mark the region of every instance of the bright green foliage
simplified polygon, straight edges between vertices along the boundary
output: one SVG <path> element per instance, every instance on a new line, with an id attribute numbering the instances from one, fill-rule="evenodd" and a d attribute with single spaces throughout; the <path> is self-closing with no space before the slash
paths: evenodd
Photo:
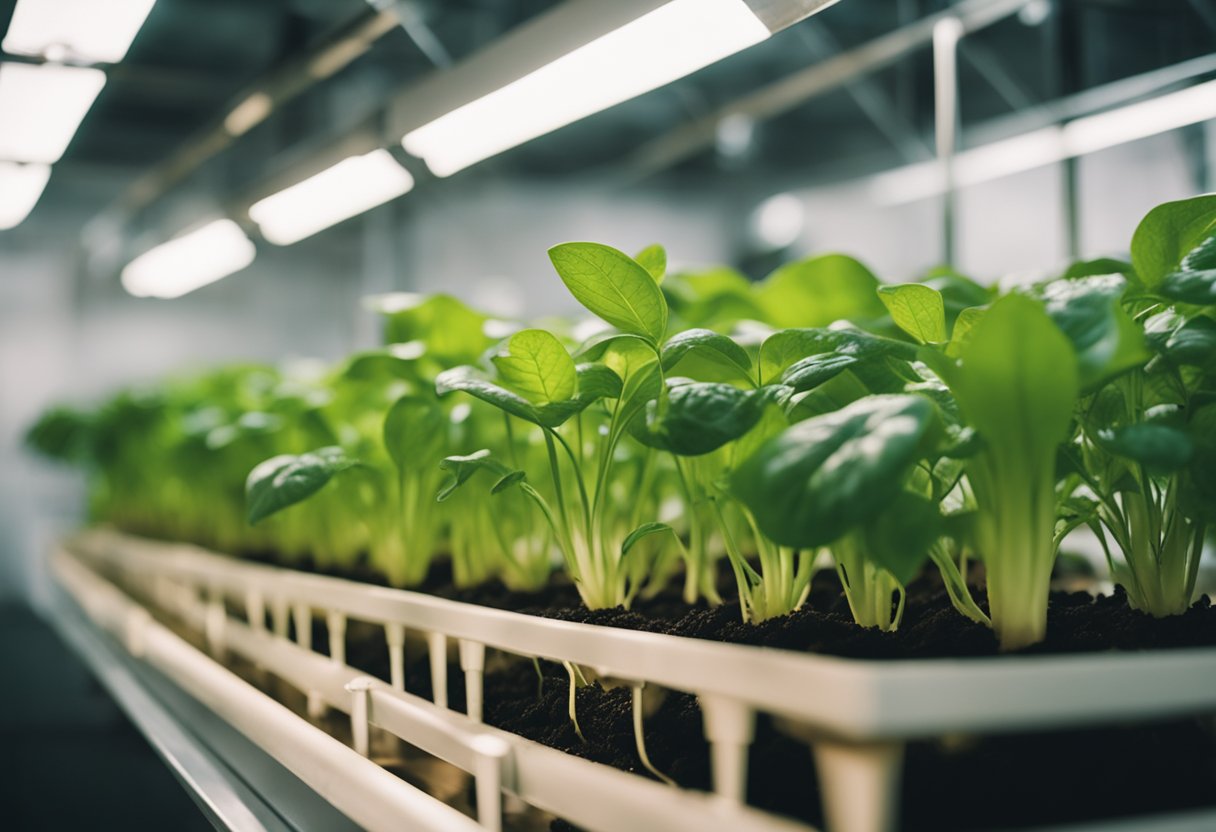
<path id="1" fill-rule="evenodd" d="M 250 472 L 246 485 L 249 523 L 255 524 L 269 516 L 316 493 L 337 474 L 354 467 L 357 462 L 348 458 L 341 447 L 331 446 L 300 455 L 279 455 L 262 462 Z"/>
<path id="2" fill-rule="evenodd" d="M 560 567 L 590 608 L 626 606 L 679 580 L 687 603 L 723 603 L 720 577 L 733 577 L 743 621 L 758 622 L 786 614 L 805 603 L 817 562 L 832 563 L 857 624 L 891 630 L 901 623 L 906 587 L 931 561 L 959 614 L 992 628 L 1004 649 L 1019 649 L 1044 638 L 1051 572 L 1060 540 L 1080 525 L 1094 531 L 1131 606 L 1157 616 L 1180 614 L 1191 606 L 1204 536 L 1216 519 L 1216 195 L 1160 205 L 1145 217 L 1131 243 L 1131 262 L 1107 258 L 1072 264 L 1060 278 L 1004 294 L 944 268 L 915 283 L 884 285 L 859 261 L 835 253 L 788 263 L 757 285 L 728 267 L 668 275 L 666 250 L 654 244 L 632 256 L 598 243 L 565 243 L 548 252 L 557 274 L 576 302 L 599 319 L 590 330 L 568 318 L 510 323 L 506 340 L 486 335 L 501 325 L 449 295 L 392 294 L 368 300 L 385 321 L 385 345 L 356 353 L 335 366 L 238 366 L 117 395 L 96 409 L 53 408 L 29 431 L 28 444 L 49 456 L 89 468 L 93 516 L 127 530 L 346 573 L 370 567 L 396 586 L 424 587 L 436 559 L 446 559 L 458 586 L 497 580 L 516 590 L 536 590 Z M 975 559 L 981 560 L 988 607 L 973 597 Z M 597 333 L 579 345 L 572 333 Z"/>
<path id="3" fill-rule="evenodd" d="M 1072 345 L 1043 309 L 1042 303 L 1016 294 L 997 300 L 973 328 L 955 363 L 940 362 L 935 366 L 954 395 L 963 414 L 982 439 L 982 447 L 966 461 L 967 478 L 976 503 L 975 545 L 984 562 L 991 621 L 1004 649 L 1016 649 L 1041 640 L 1045 633 L 1049 583 L 1056 552 L 1055 461 L 1057 448 L 1066 438 L 1079 391 L 1077 361 Z"/>
<path id="4" fill-rule="evenodd" d="M 798 423 L 763 444 L 732 476 L 731 489 L 747 506 L 760 530 L 777 544 L 805 551 L 830 545 L 857 622 L 890 630 L 899 623 L 899 612 L 892 609 L 892 594 L 898 592 L 902 611 L 903 583 L 915 574 L 932 540 L 909 540 L 898 553 L 889 544 L 876 549 L 865 546 L 866 525 L 882 517 L 900 499 L 905 482 L 914 465 L 929 454 L 936 439 L 936 410 L 930 400 L 915 396 L 875 396 L 857 401 L 838 411 Z M 889 527 L 876 533 L 888 544 L 896 530 Z M 871 553 L 880 550 L 885 562 L 876 562 Z"/>
<path id="5" fill-rule="evenodd" d="M 928 286 L 917 284 L 904 284 L 895 286 L 883 286 L 878 289 L 879 296 L 898 326 L 922 344 L 944 342 L 947 338 L 944 300 L 941 292 Z"/>
<path id="6" fill-rule="evenodd" d="M 877 278 L 861 263 L 845 255 L 829 254 L 789 264 L 778 269 L 758 286 L 758 301 L 771 323 L 778 327 L 826 326 L 838 320 L 866 321 L 881 316 L 884 310 L 875 293 L 879 284 Z"/>
<path id="7" fill-rule="evenodd" d="M 1216 324 L 1210 316 L 1216 300 L 1212 287 L 1216 273 L 1216 196 L 1160 205 L 1144 218 L 1133 239 L 1134 280 L 1148 289 L 1127 292 L 1120 300 L 1153 357 L 1149 362 L 1132 362 L 1084 401 L 1077 415 L 1078 433 L 1068 452 L 1069 470 L 1066 527 L 1086 524 L 1102 543 L 1113 578 L 1126 589 L 1131 606 L 1158 617 L 1185 613 L 1192 601 L 1205 532 L 1216 517 L 1216 488 L 1212 488 L 1216 465 L 1211 398 L 1216 382 Z"/>
<path id="8" fill-rule="evenodd" d="M 551 248 L 548 254 L 559 275 L 575 299 L 591 312 L 622 331 L 643 336 L 656 344 L 661 341 L 666 331 L 668 314 L 666 302 L 656 280 L 646 268 L 616 249 L 596 243 L 567 243 Z"/>

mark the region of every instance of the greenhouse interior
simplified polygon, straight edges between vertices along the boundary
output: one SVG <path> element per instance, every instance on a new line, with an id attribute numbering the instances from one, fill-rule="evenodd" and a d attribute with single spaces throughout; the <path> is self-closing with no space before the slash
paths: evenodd
<path id="1" fill-rule="evenodd" d="M 0 828 L 380 832 L 895 832 L 904 830 L 1216 831 L 1216 140 L 1216 0 L 0 0 L 0 764 Z"/>

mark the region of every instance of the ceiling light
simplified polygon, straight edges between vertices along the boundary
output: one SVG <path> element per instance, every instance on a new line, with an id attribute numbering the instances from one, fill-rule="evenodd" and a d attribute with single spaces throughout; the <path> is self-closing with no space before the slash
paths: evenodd
<path id="1" fill-rule="evenodd" d="M 243 269 L 253 262 L 256 252 L 254 244 L 234 221 L 220 218 L 193 231 L 155 247 L 134 259 L 122 270 L 121 279 L 125 290 L 138 297 L 176 298 Z"/>
<path id="2" fill-rule="evenodd" d="M 0 160 L 30 162 L 53 163 L 61 157 L 106 80 L 105 73 L 98 69 L 62 66 L 49 64 L 39 65 L 0 63 L 0 151 Z"/>
<path id="3" fill-rule="evenodd" d="M 781 193 L 768 198 L 756 208 L 751 217 L 751 231 L 755 241 L 767 250 L 781 250 L 795 243 L 803 233 L 805 226 L 805 207 L 802 200 L 790 193 Z"/>
<path id="4" fill-rule="evenodd" d="M 1186 126 L 1216 118 L 1216 81 L 1208 81 L 1188 88 L 1098 114 L 1077 119 L 1059 126 L 1049 126 L 959 152 L 954 158 L 954 178 L 957 186 L 965 187 L 1045 166 Z M 903 167 L 875 175 L 869 183 L 876 202 L 891 205 L 907 203 L 941 194 L 946 190 L 946 180 L 940 161 L 934 160 Z"/>
<path id="5" fill-rule="evenodd" d="M 335 224 L 411 191 L 414 184 L 413 177 L 384 148 L 359 156 L 352 156 L 313 176 L 253 204 L 248 213 L 258 225 L 263 236 L 272 243 L 286 245 L 299 241 Z"/>
<path id="6" fill-rule="evenodd" d="M 773 31 L 830 5 L 832 0 L 676 0 L 664 3 L 609 3 L 583 1 L 559 6 L 548 21 L 541 20 L 530 30 L 505 38 L 500 50 L 465 64 L 400 103 L 405 114 L 435 109 L 434 95 L 449 99 L 483 82 L 469 76 L 512 77 L 507 69 L 553 51 L 553 41 L 592 18 L 612 18 L 613 26 L 500 87 L 464 101 L 405 133 L 402 144 L 407 151 L 425 160 L 435 174 L 445 177 L 487 158 L 675 80 L 768 38 Z M 645 12 L 620 21 L 627 4 Z"/>
<path id="7" fill-rule="evenodd" d="M 51 170 L 48 165 L 34 164 L 22 165 L 0 161 L 0 230 L 13 228 L 21 223 L 28 215 L 39 199 L 49 178 Z"/>
<path id="8" fill-rule="evenodd" d="M 115 63 L 123 59 L 156 0 L 19 0 L 1 46 L 9 53 L 45 57 L 57 54 L 88 62 Z"/>
<path id="9" fill-rule="evenodd" d="M 231 136 L 238 137 L 242 135 L 264 120 L 269 115 L 273 108 L 273 101 L 270 96 L 263 92 L 259 91 L 251 94 L 235 107 L 224 119 L 224 127 Z"/>

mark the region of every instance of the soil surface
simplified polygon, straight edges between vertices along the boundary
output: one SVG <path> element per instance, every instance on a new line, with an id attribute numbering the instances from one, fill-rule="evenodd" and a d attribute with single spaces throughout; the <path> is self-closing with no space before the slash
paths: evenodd
<path id="1" fill-rule="evenodd" d="M 958 736 L 908 745 L 902 792 L 903 830 L 1002 829 L 1216 806 L 1216 722 L 1209 718 L 1005 736 Z M 755 626 L 741 623 L 737 600 L 715 608 L 685 605 L 674 590 L 634 604 L 633 610 L 585 610 L 572 585 L 555 583 L 539 593 L 514 593 L 499 585 L 457 590 L 446 575 L 434 573 L 423 590 L 443 597 L 557 619 L 721 641 L 876 660 L 998 656 L 997 643 L 990 630 L 956 613 L 939 583 L 927 578 L 910 586 L 904 619 L 895 634 L 862 629 L 853 623 L 834 573 L 820 572 L 802 611 Z M 579 756 L 649 777 L 635 750 L 629 690 L 591 684 L 577 689 L 576 708 L 582 739 L 568 717 L 569 679 L 562 665 L 516 659 L 491 652 L 485 680 L 485 718 L 489 724 Z M 1130 609 L 1121 590 L 1095 598 L 1084 592 L 1054 592 L 1050 598 L 1047 640 L 1021 653 L 1032 654 L 1158 649 L 1216 645 L 1216 611 L 1205 598 L 1181 616 L 1158 620 Z M 823 822 L 813 762 L 806 743 L 783 734 L 761 714 L 751 752 L 748 803 L 820 826 Z M 693 695 L 650 689 L 645 727 L 647 749 L 655 767 L 685 788 L 710 789 L 710 772 L 699 707 Z M 378 627 L 349 632 L 348 661 L 367 671 L 387 678 L 387 652 Z M 416 650 L 409 664 L 407 687 L 416 694 L 430 696 L 430 677 L 422 651 Z M 458 710 L 464 706 L 463 678 L 455 664 L 449 670 L 450 705 Z M 341 576 L 381 583 L 361 570 Z M 324 628 L 317 628 L 313 642 L 324 651 Z M 983 589 L 973 591 L 982 607 Z M 554 828 L 573 828 L 559 821 Z"/>

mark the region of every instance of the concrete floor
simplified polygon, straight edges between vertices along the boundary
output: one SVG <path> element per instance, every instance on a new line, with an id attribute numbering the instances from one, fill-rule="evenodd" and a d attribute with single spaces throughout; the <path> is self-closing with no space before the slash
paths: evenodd
<path id="1" fill-rule="evenodd" d="M 56 634 L 26 606 L 0 603 L 0 829 L 21 832 L 28 830 L 154 830 L 158 832 L 195 832 L 212 828 L 176 779 L 88 671 Z"/>

